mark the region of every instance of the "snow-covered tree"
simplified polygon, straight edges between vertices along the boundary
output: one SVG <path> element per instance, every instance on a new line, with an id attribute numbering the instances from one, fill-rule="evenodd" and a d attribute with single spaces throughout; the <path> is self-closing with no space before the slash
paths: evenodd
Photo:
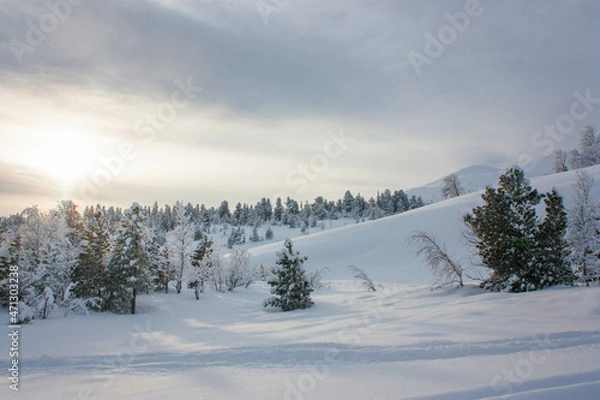
<path id="1" fill-rule="evenodd" d="M 237 287 L 243 286 L 247 287 L 256 280 L 258 274 L 255 268 L 251 267 L 250 262 L 250 253 L 245 249 L 238 249 L 231 253 L 224 263 L 220 264 L 224 267 L 225 284 L 228 291 L 232 291 Z"/>
<path id="2" fill-rule="evenodd" d="M 532 281 L 539 282 L 538 288 L 560 284 L 572 284 L 575 278 L 567 259 L 569 251 L 566 236 L 568 221 L 562 198 L 555 188 L 552 191 L 546 194 L 544 200 L 545 206 L 545 216 L 543 221 L 539 226 L 537 246 L 539 256 L 537 258 L 538 264 L 533 266 L 532 275 Z"/>
<path id="3" fill-rule="evenodd" d="M 226 290 L 226 283 L 227 277 L 226 262 L 223 254 L 219 248 L 215 251 L 210 253 L 207 257 L 206 263 L 208 267 L 206 271 L 207 275 L 207 281 L 210 287 L 214 290 L 223 294 Z"/>
<path id="4" fill-rule="evenodd" d="M 272 240 L 274 237 L 274 233 L 271 227 L 272 226 L 269 226 L 266 231 L 265 234 L 265 239 L 268 240 Z"/>
<path id="5" fill-rule="evenodd" d="M 230 222 L 231 218 L 231 213 L 230 211 L 228 202 L 224 200 L 219 207 L 217 211 L 217 215 L 221 223 L 226 223 Z"/>
<path id="6" fill-rule="evenodd" d="M 463 194 L 464 190 L 458 177 L 454 174 L 451 174 L 443 178 L 443 185 L 441 189 L 441 194 L 445 199 L 457 197 Z"/>
<path id="7" fill-rule="evenodd" d="M 228 238 L 227 245 L 228 248 L 231 249 L 236 245 L 240 245 L 246 242 L 245 232 L 244 231 L 241 227 L 236 227 L 238 228 L 232 228 L 230 235 Z"/>
<path id="8" fill-rule="evenodd" d="M 592 176 L 583 170 L 576 171 L 576 178 L 574 186 L 574 195 L 572 206 L 569 210 L 569 226 L 567 238 L 570 245 L 571 252 L 570 259 L 573 265 L 576 275 L 583 284 L 588 285 L 598 282 L 600 278 L 599 273 L 599 265 L 600 241 L 598 236 L 598 232 L 600 228 L 599 219 L 598 206 L 593 200 L 590 193 L 595 181 Z"/>
<path id="9" fill-rule="evenodd" d="M 70 290 L 71 296 L 84 300 L 105 299 L 105 285 L 109 278 L 107 274 L 107 270 L 111 252 L 110 242 L 109 223 L 103 210 L 98 206 L 88 221 L 83 234 L 82 250 L 79 256 L 78 264 L 75 267 L 71 277 L 73 284 Z"/>
<path id="10" fill-rule="evenodd" d="M 45 288 L 50 288 L 58 304 L 61 305 L 67 298 L 73 272 L 79 260 L 79 255 L 81 251 L 80 242 L 72 242 L 79 239 L 79 233 L 73 235 L 73 229 L 68 226 L 67 222 L 66 215 L 62 213 L 53 213 L 47 220 L 47 239 L 45 256 L 38 268 L 36 275 L 37 279 L 42 282 Z"/>
<path id="11" fill-rule="evenodd" d="M 279 196 L 276 200 L 276 204 L 273 210 L 273 217 L 275 221 L 279 223 L 282 222 L 283 215 L 284 211 L 284 209 L 281 198 Z"/>
<path id="12" fill-rule="evenodd" d="M 285 240 L 283 249 L 277 253 L 277 258 L 276 265 L 271 271 L 272 276 L 268 279 L 267 283 L 271 286 L 271 292 L 274 296 L 264 301 L 264 307 L 269 306 L 279 308 L 284 311 L 291 311 L 297 309 L 304 309 L 310 307 L 313 303 L 309 295 L 313 290 L 307 278 L 303 265 L 307 257 L 301 257 L 298 252 L 294 250 L 292 241 L 289 238 Z"/>
<path id="13" fill-rule="evenodd" d="M 171 266 L 173 266 L 176 272 L 175 277 L 175 286 L 178 294 L 182 291 L 184 281 L 191 265 L 191 261 L 194 250 L 194 228 L 190 221 L 189 217 L 185 215 L 185 210 L 182 203 L 177 202 L 173 210 L 175 222 L 175 226 L 172 231 L 167 233 L 165 246 L 168 252 L 168 260 Z"/>
<path id="14" fill-rule="evenodd" d="M 110 291 L 109 308 L 117 312 L 130 312 L 135 315 L 137 296 L 138 292 L 148 291 L 152 282 L 151 271 L 152 263 L 149 246 L 152 241 L 152 233 L 146 224 L 146 218 L 142 209 L 138 203 L 133 203 L 131 207 L 125 211 L 114 244 L 114 252 L 109 265 L 109 272 L 110 278 L 106 288 Z"/>
<path id="15" fill-rule="evenodd" d="M 513 168 L 500 177 L 498 189 L 488 187 L 482 197 L 486 205 L 476 207 L 472 214 L 468 214 L 463 218 L 477 239 L 476 246 L 483 263 L 493 271 L 491 275 L 481 286 L 490 290 L 503 290 L 518 292 L 537 290 L 550 285 L 564 283 L 562 271 L 552 271 L 556 264 L 547 264 L 543 251 L 549 243 L 559 243 L 560 237 L 542 238 L 543 234 L 553 233 L 560 236 L 563 232 L 558 227 L 563 223 L 560 211 L 562 199 L 558 205 L 558 199 L 552 198 L 549 208 L 558 207 L 554 209 L 547 209 L 547 218 L 555 218 L 548 221 L 546 225 L 557 227 L 553 230 L 544 228 L 536 214 L 536 207 L 544 196 L 530 186 L 522 170 Z"/>
<path id="16" fill-rule="evenodd" d="M 10 274 L 16 272 L 19 279 L 18 291 L 17 296 L 20 301 L 23 297 L 24 293 L 26 289 L 22 278 L 24 277 L 19 270 L 24 264 L 24 254 L 21 243 L 21 237 L 17 231 L 8 230 L 0 234 L 0 306 L 7 306 L 9 302 L 10 286 L 14 282 L 15 276 Z M 11 276 L 13 279 L 11 283 Z"/>
<path id="17" fill-rule="evenodd" d="M 557 149 L 554 153 L 554 155 L 552 165 L 552 172 L 555 173 L 560 173 L 568 171 L 568 167 L 567 164 L 568 160 L 568 156 L 566 152 L 561 149 Z"/>
<path id="18" fill-rule="evenodd" d="M 600 164 L 600 137 L 597 133 L 596 129 L 592 126 L 586 126 L 580 134 L 579 149 L 574 151 L 573 152 L 570 159 L 570 165 L 572 169 L 584 168 L 595 165 Z"/>
<path id="19" fill-rule="evenodd" d="M 259 236 L 258 231 L 258 227 L 255 225 L 253 228 L 252 233 L 249 238 L 249 241 L 254 243 L 257 242 L 261 241 L 263 239 Z"/>
<path id="20" fill-rule="evenodd" d="M 46 258 L 47 241 L 48 241 L 46 222 L 48 218 L 35 206 L 24 209 L 21 214 L 22 224 L 18 227 L 19 255 L 17 260 L 19 264 L 19 281 L 20 297 L 24 303 L 31 307 L 35 305 L 36 299 L 43 291 L 43 284 L 37 276 L 40 267 Z"/>
<path id="21" fill-rule="evenodd" d="M 213 241 L 208 236 L 204 235 L 197 241 L 195 252 L 192 254 L 191 264 L 193 268 L 193 272 L 188 280 L 188 288 L 193 289 L 197 300 L 199 299 L 201 293 L 203 293 L 205 289 L 205 284 L 209 279 L 212 268 Z"/>

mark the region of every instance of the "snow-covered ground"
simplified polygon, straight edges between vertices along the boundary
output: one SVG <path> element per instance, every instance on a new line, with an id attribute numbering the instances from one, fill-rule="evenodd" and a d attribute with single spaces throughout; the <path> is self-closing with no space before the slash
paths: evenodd
<path id="1" fill-rule="evenodd" d="M 377 221 L 355 224 L 295 238 L 295 249 L 308 256 L 307 269 L 327 266 L 326 287 L 313 293 L 314 306 L 306 310 L 284 313 L 262 308 L 262 300 L 270 295 L 264 282 L 223 294 L 208 292 L 197 302 L 192 293 L 140 295 L 137 315 L 92 314 L 88 316 L 52 314 L 50 320 L 36 320 L 21 329 L 21 378 L 19 394 L 10 392 L 7 379 L 0 389 L 0 398 L 41 399 L 464 399 L 495 398 L 542 399 L 597 399 L 600 392 L 600 288 L 554 288 L 526 294 L 489 293 L 470 287 L 449 293 L 429 290 L 433 279 L 405 240 L 414 230 L 432 231 L 465 266 L 469 266 L 469 251 L 460 243 L 461 215 L 480 203 L 480 194 L 475 193 Z M 573 172 L 535 178 L 532 183 L 543 192 L 555 187 L 570 200 Z M 276 242 L 252 248 L 253 262 L 271 265 L 283 238 L 276 235 Z M 380 287 L 376 292 L 365 292 L 352 278 L 349 264 L 365 269 Z M 589 169 L 599 183 L 592 194 L 600 200 L 600 166 Z M 8 334 L 0 335 L 0 349 L 9 349 Z M 8 368 L 8 353 L 0 352 L 0 364 Z"/>

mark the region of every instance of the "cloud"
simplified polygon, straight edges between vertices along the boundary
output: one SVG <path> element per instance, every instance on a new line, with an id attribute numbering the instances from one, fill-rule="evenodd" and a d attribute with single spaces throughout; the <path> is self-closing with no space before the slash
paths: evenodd
<path id="1" fill-rule="evenodd" d="M 321 194 L 331 197 L 346 189 L 365 192 L 380 188 L 404 189 L 422 184 L 470 164 L 514 164 L 522 153 L 542 154 L 532 142 L 533 134 L 569 110 L 573 92 L 589 89 L 600 97 L 600 80 L 596 72 L 600 59 L 596 43 L 600 5 L 594 1 L 558 1 L 544 7 L 526 2 L 480 2 L 484 12 L 476 18 L 418 75 L 406 56 L 409 51 L 423 52 L 429 34 L 435 36 L 449 23 L 448 16 L 465 11 L 465 2 L 329 1 L 283 2 L 265 10 L 255 1 L 87 1 L 73 8 L 32 51 L 15 58 L 14 39 L 27 44 L 28 29 L 53 12 L 44 1 L 9 0 L 0 5 L 0 96 L 11 100 L 1 110 L 0 139 L 12 153 L 27 152 L 32 140 L 49 126 L 79 132 L 93 138 L 99 158 L 113 155 L 123 143 L 133 143 L 141 153 L 116 180 L 115 185 L 125 185 L 135 173 L 140 193 L 158 198 L 168 189 L 153 185 L 144 160 L 152 156 L 156 167 L 175 175 L 187 176 L 191 162 L 211 169 L 203 160 L 221 156 L 232 164 L 213 173 L 220 181 L 181 183 L 167 190 L 198 193 L 200 203 L 205 193 L 217 193 L 210 198 L 237 196 L 257 197 L 291 190 L 283 183 L 285 174 L 320 151 L 330 131 L 344 129 L 358 144 L 334 162 L 308 189 L 306 196 Z M 175 81 L 190 79 L 203 90 L 147 143 L 135 134 L 135 123 L 146 116 L 157 113 L 177 88 Z M 28 193 L 35 185 L 13 177 L 10 190 Z M 248 171 L 262 171 L 268 178 L 255 177 L 256 186 L 248 185 Z M 597 111 L 577 127 L 598 122 Z M 116 198 L 116 186 L 105 187 L 107 198 Z M 575 132 L 559 145 L 574 146 Z"/>

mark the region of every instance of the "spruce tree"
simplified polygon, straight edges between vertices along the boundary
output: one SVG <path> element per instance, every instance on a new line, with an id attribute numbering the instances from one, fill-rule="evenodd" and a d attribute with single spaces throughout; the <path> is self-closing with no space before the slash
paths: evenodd
<path id="1" fill-rule="evenodd" d="M 191 263 L 194 271 L 188 282 L 188 288 L 193 289 L 197 300 L 199 299 L 200 293 L 204 293 L 205 284 L 208 279 L 212 265 L 211 263 L 213 250 L 212 247 L 214 243 L 212 239 L 205 235 L 203 235 L 199 240 L 196 248 L 192 256 Z"/>
<path id="2" fill-rule="evenodd" d="M 537 265 L 534 265 L 533 275 L 529 280 L 538 282 L 538 289 L 559 284 L 573 284 L 575 277 L 567 260 L 568 254 L 568 244 L 565 238 L 567 227 L 567 214 L 563 203 L 563 199 L 554 188 L 551 192 L 546 194 L 544 201 L 546 205 L 546 215 L 538 230 L 538 250 Z"/>
<path id="3" fill-rule="evenodd" d="M 109 264 L 110 279 L 107 286 L 111 293 L 110 306 L 112 310 L 119 312 L 125 312 L 129 309 L 131 313 L 135 315 L 137 296 L 138 292 L 146 291 L 150 288 L 152 279 L 151 274 L 151 259 L 149 247 L 152 242 L 151 230 L 146 225 L 146 219 L 141 207 L 137 203 L 133 203 L 130 209 L 125 210 L 115 242 L 113 256 Z"/>
<path id="4" fill-rule="evenodd" d="M 536 278 L 532 278 L 532 269 L 539 264 L 539 252 L 536 247 L 538 242 L 536 207 L 540 202 L 543 196 L 530 186 L 525 177 L 523 171 L 518 168 L 512 168 L 499 178 L 499 187 L 496 189 L 488 187 L 482 197 L 486 205 L 475 207 L 472 214 L 468 214 L 463 218 L 478 239 L 476 246 L 484 264 L 492 270 L 491 276 L 482 283 L 482 287 L 492 290 L 523 291 L 536 290 L 539 284 Z"/>
<path id="5" fill-rule="evenodd" d="M 104 288 L 108 279 L 107 270 L 110 250 L 109 233 L 109 224 L 103 211 L 100 207 L 97 207 L 87 224 L 83 234 L 83 246 L 82 251 L 79 256 L 79 261 L 73 272 L 72 277 L 73 285 L 70 290 L 72 297 L 79 298 L 85 300 L 97 298 L 98 299 L 103 299 L 105 294 Z"/>
<path id="6" fill-rule="evenodd" d="M 271 227 L 272 226 L 269 226 L 266 231 L 265 235 L 265 239 L 268 240 L 272 240 L 274 237 L 274 233 Z"/>
<path id="7" fill-rule="evenodd" d="M 292 241 L 289 238 L 285 240 L 284 248 L 277 255 L 278 259 L 275 266 L 271 271 L 272 275 L 267 282 L 271 287 L 271 292 L 274 296 L 264 301 L 264 307 L 269 306 L 279 308 L 284 311 L 292 311 L 296 309 L 304 309 L 310 307 L 313 303 L 309 295 L 313 290 L 306 275 L 303 264 L 307 259 L 307 257 L 301 257 L 298 252 L 294 250 Z"/>

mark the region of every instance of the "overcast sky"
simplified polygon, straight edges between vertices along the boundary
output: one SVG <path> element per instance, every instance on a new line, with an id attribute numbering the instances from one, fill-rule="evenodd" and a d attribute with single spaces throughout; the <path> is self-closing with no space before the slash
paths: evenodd
<path id="1" fill-rule="evenodd" d="M 507 167 L 546 155 L 556 147 L 575 148 L 580 129 L 600 122 L 600 1 L 327 1 L 255 0 L 205 1 L 179 0 L 54 0 L 46 1 L 4 0 L 0 6 L 0 213 L 6 215 L 31 205 L 54 206 L 59 199 L 70 198 L 81 204 L 99 203 L 113 205 L 187 202 L 217 205 L 222 201 L 255 203 L 262 197 L 290 196 L 302 202 L 320 195 L 332 199 L 341 197 L 346 189 L 371 197 L 380 189 L 411 189 L 473 164 Z"/>

